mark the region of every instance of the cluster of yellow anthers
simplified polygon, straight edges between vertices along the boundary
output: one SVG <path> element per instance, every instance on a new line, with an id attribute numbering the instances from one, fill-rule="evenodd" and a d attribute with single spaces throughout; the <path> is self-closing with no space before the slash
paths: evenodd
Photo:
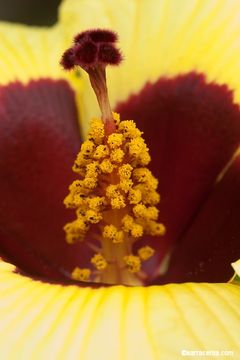
<path id="1" fill-rule="evenodd" d="M 151 247 L 145 246 L 139 249 L 137 255 L 132 255 L 132 245 L 145 234 L 155 236 L 164 234 L 165 230 L 163 224 L 157 222 L 158 216 L 158 211 L 155 205 L 159 203 L 160 197 L 156 190 L 159 182 L 146 167 L 150 161 L 148 149 L 142 137 L 142 133 L 131 120 L 121 121 L 118 114 L 113 113 L 116 128 L 115 132 L 109 135 L 105 135 L 104 124 L 101 120 L 93 120 L 90 129 L 87 140 L 82 144 L 81 149 L 73 166 L 73 170 L 80 175 L 81 180 L 77 180 L 69 187 L 70 192 L 64 201 L 66 207 L 76 209 L 77 219 L 65 225 L 66 241 L 71 244 L 75 242 L 96 239 L 100 244 L 99 250 L 90 260 L 95 272 L 87 268 L 75 268 L 71 277 L 80 280 L 88 280 L 92 274 L 97 274 L 106 270 L 108 266 L 117 266 L 119 270 L 124 269 L 131 273 L 139 273 L 142 261 L 148 260 L 155 252 Z M 97 248 L 96 244 L 92 248 Z"/>

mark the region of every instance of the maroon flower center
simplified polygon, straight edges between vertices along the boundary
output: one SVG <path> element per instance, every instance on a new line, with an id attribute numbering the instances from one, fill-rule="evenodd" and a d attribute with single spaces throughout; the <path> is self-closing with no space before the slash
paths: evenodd
<path id="1" fill-rule="evenodd" d="M 217 177 L 230 159 L 239 142 L 239 107 L 233 103 L 232 94 L 225 86 L 206 83 L 203 76 L 190 74 L 171 79 L 161 79 L 157 83 L 147 86 L 137 95 L 131 98 L 117 109 L 124 118 L 135 118 L 147 141 L 152 158 L 152 169 L 159 178 L 161 197 L 161 216 L 168 230 L 164 241 L 159 239 L 159 258 L 149 266 L 156 269 L 170 248 L 174 250 L 167 274 L 157 279 L 158 283 L 172 281 L 226 281 L 231 275 L 230 262 L 240 257 L 239 244 L 240 228 L 238 218 L 240 198 L 240 186 L 239 160 L 234 161 L 220 181 L 216 182 Z M 82 248 L 76 244 L 69 246 L 65 241 L 65 237 L 62 226 L 73 217 L 63 206 L 62 201 L 73 178 L 71 167 L 80 146 L 76 110 L 73 93 L 64 81 L 39 80 L 25 86 L 17 83 L 2 87 L 0 96 L 1 138 L 0 182 L 1 202 L 0 210 L 1 254 L 32 276 L 41 276 L 47 279 L 64 278 L 84 257 L 88 263 L 91 255 L 88 249 Z"/>
<path id="2" fill-rule="evenodd" d="M 148 283 L 158 283 L 192 281 L 227 281 L 232 273 L 230 263 L 240 257 L 239 237 L 240 231 L 238 216 L 240 205 L 240 162 L 238 157 L 231 159 L 239 144 L 240 134 L 240 115 L 239 106 L 233 102 L 233 94 L 226 86 L 206 82 L 204 75 L 191 73 L 172 78 L 162 78 L 153 84 L 148 84 L 139 92 L 117 106 L 117 110 L 123 119 L 134 119 L 144 135 L 152 158 L 151 169 L 159 181 L 161 198 L 160 216 L 167 229 L 164 239 L 143 236 L 138 247 L 145 248 L 150 245 L 156 250 L 156 254 L 142 268 L 149 278 Z M 0 253 L 28 274 L 54 280 L 70 279 L 72 270 L 80 263 L 83 267 L 89 263 L 92 257 L 92 249 L 80 243 L 66 244 L 63 226 L 73 218 L 71 211 L 65 209 L 62 202 L 74 177 L 71 168 L 80 146 L 78 118 L 73 92 L 65 81 L 42 79 L 24 85 L 18 82 L 0 87 L 0 198 Z M 74 45 L 63 54 L 62 65 L 68 70 L 79 64 L 88 72 L 99 102 L 107 135 L 114 133 L 115 127 L 107 97 L 105 70 L 107 64 L 117 65 L 123 57 L 115 46 L 117 35 L 109 31 L 96 30 L 75 36 Z"/>

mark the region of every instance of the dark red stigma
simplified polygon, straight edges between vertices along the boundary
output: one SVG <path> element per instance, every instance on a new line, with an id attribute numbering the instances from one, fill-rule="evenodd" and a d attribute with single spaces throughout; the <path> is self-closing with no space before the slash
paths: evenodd
<path id="1" fill-rule="evenodd" d="M 113 43 L 117 41 L 118 39 L 118 38 L 117 34 L 109 30 L 100 29 L 96 29 L 96 30 L 89 31 L 89 35 L 92 40 L 92 41 L 97 42 L 104 42 Z"/>
<path id="2" fill-rule="evenodd" d="M 69 70 L 73 68 L 75 65 L 75 53 L 72 48 L 68 48 L 63 54 L 60 63 L 63 67 L 65 70 Z"/>
<path id="3" fill-rule="evenodd" d="M 121 62 L 122 58 L 122 56 L 118 49 L 109 44 L 101 44 L 100 47 L 98 55 L 100 62 L 107 63 L 113 65 L 117 65 Z"/>
<path id="4" fill-rule="evenodd" d="M 82 44 L 75 47 L 75 60 L 76 58 L 75 64 L 79 64 L 81 67 L 81 64 L 86 64 L 90 65 L 94 64 L 97 58 L 97 51 L 98 51 L 97 47 L 94 43 L 87 41 Z"/>
<path id="5" fill-rule="evenodd" d="M 90 30 L 80 33 L 75 36 L 74 41 L 76 43 L 78 43 L 84 40 L 90 40 L 97 43 L 99 42 L 114 43 L 118 40 L 118 35 L 114 32 L 110 30 L 102 29 L 96 29 L 94 30 Z"/>
<path id="6" fill-rule="evenodd" d="M 109 30 L 96 29 L 94 30 L 89 30 L 81 33 L 75 36 L 73 46 L 65 51 L 62 58 L 61 63 L 64 69 L 68 70 L 73 68 L 76 64 L 80 66 L 87 71 L 91 68 L 95 68 L 99 66 L 104 67 L 107 65 L 118 65 L 122 60 L 122 56 L 119 50 L 114 43 L 118 40 L 117 34 Z"/>

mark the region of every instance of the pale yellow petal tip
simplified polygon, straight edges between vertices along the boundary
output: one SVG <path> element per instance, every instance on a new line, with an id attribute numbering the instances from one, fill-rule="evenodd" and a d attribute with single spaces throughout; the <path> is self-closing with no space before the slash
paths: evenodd
<path id="1" fill-rule="evenodd" d="M 230 280 L 229 283 L 235 284 L 236 285 L 240 285 L 240 259 L 235 262 L 231 263 L 232 268 L 233 268 L 235 273 L 234 274 Z"/>
<path id="2" fill-rule="evenodd" d="M 236 275 L 240 276 L 240 259 L 235 262 L 231 263 L 231 265 L 233 268 L 236 274 Z"/>

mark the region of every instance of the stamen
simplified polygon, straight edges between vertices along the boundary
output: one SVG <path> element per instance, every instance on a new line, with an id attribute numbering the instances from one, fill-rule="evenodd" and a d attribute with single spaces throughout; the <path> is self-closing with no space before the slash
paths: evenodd
<path id="1" fill-rule="evenodd" d="M 151 247 L 147 246 L 143 247 L 138 250 L 138 254 L 141 260 L 145 261 L 149 259 L 151 257 L 152 257 L 155 251 Z"/>
<path id="2" fill-rule="evenodd" d="M 90 240 L 93 233 L 98 228 L 100 232 L 98 239 L 100 251 L 93 255 L 90 262 L 99 272 L 98 277 L 94 278 L 94 270 L 90 272 L 91 282 L 97 278 L 104 282 L 117 283 L 138 284 L 140 280 L 136 276 L 140 272 L 142 263 L 154 255 L 154 249 L 148 246 L 143 247 L 139 249 L 137 255 L 132 254 L 134 244 L 144 235 L 163 235 L 165 231 L 164 225 L 158 222 L 158 210 L 155 206 L 160 199 L 156 191 L 158 182 L 149 169 L 143 166 L 143 155 L 148 154 L 148 150 L 140 132 L 132 122 L 121 122 L 118 115 L 113 113 L 113 118 L 117 119 L 116 132 L 106 136 L 102 120 L 92 120 L 88 138 L 82 145 L 74 165 L 73 170 L 82 178 L 73 182 L 69 189 L 69 195 L 65 198 L 64 202 L 67 207 L 76 209 L 77 219 L 65 225 L 67 243 L 84 242 Z M 141 145 L 137 152 L 130 152 L 132 140 L 136 140 Z M 120 160 L 115 155 L 119 149 L 121 153 Z"/>
<path id="3" fill-rule="evenodd" d="M 136 273 L 140 271 L 141 265 L 141 261 L 139 257 L 137 256 L 131 255 L 129 255 L 124 257 L 124 261 L 126 265 L 127 270 L 132 273 Z"/>
<path id="4" fill-rule="evenodd" d="M 92 257 L 91 262 L 96 268 L 98 270 L 104 270 L 107 266 L 107 262 L 105 258 L 99 253 L 96 254 Z"/>
<path id="5" fill-rule="evenodd" d="M 85 268 L 81 269 L 77 267 L 76 267 L 72 273 L 72 277 L 74 280 L 83 281 L 88 281 L 90 277 L 91 271 L 89 269 Z"/>
<path id="6" fill-rule="evenodd" d="M 116 283 L 134 285 L 142 284 L 146 276 L 142 268 L 142 263 L 154 256 L 155 250 L 148 245 L 138 248 L 134 254 L 137 243 L 144 235 L 159 236 L 165 233 L 165 226 L 158 222 L 158 209 L 154 206 L 159 203 L 160 197 L 157 191 L 158 181 L 146 167 L 150 161 L 149 150 L 140 131 L 132 120 L 121 121 L 119 115 L 111 111 L 108 99 L 105 77 L 105 67 L 100 60 L 101 47 L 104 41 L 104 49 L 113 44 L 117 40 L 117 36 L 112 32 L 104 30 L 93 30 L 77 35 L 74 40 L 75 58 L 75 66 L 85 59 L 84 68 L 89 74 L 91 82 L 98 97 L 102 113 L 102 119 L 92 120 L 87 140 L 82 144 L 81 149 L 73 166 L 73 171 L 79 175 L 80 179 L 73 182 L 69 189 L 69 193 L 64 202 L 66 207 L 75 209 L 77 219 L 65 225 L 66 239 L 68 243 L 81 242 L 86 244 L 93 252 L 88 269 L 76 267 L 72 273 L 72 278 L 84 281 L 99 281 L 113 284 Z M 97 53 L 98 61 L 94 58 L 96 54 L 90 43 L 97 47 Z M 94 66 L 90 65 L 94 61 Z"/>

